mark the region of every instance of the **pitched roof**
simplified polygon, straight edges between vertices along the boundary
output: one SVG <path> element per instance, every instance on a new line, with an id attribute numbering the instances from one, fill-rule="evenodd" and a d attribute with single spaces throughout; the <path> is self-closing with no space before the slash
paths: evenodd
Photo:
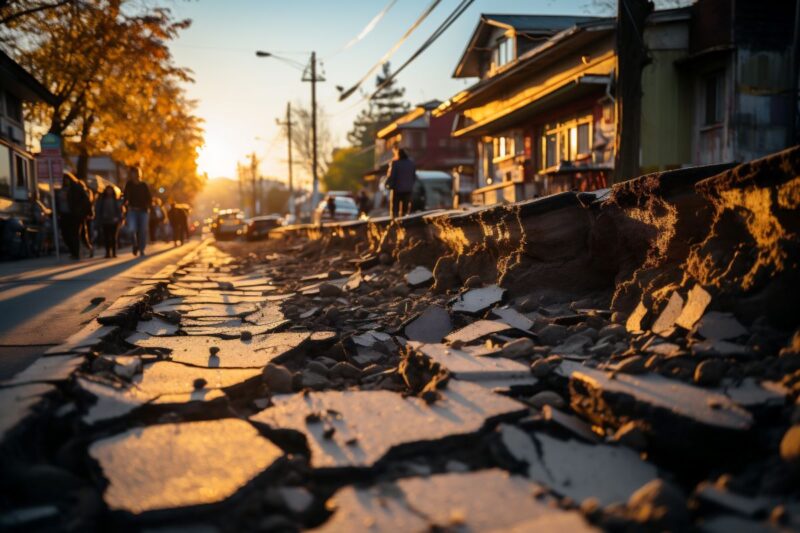
<path id="1" fill-rule="evenodd" d="M 56 97 L 43 85 L 37 80 L 26 70 L 0 49 L 0 87 L 26 101 L 43 102 L 53 105 Z"/>
<path id="2" fill-rule="evenodd" d="M 510 14 L 482 14 L 476 27 L 454 71 L 453 78 L 479 76 L 479 64 L 476 49 L 482 48 L 485 40 L 490 36 L 493 29 L 498 28 L 512 30 L 518 34 L 529 36 L 550 36 L 580 23 L 595 20 L 597 17 L 561 15 L 532 15 Z"/>

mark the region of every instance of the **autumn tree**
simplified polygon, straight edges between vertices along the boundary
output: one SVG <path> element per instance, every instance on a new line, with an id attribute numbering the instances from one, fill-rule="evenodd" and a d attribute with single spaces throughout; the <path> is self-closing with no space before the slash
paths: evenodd
<path id="1" fill-rule="evenodd" d="M 155 188 L 163 187 L 178 200 L 187 200 L 201 185 L 196 166 L 197 151 L 202 144 L 202 132 L 199 119 L 193 115 L 193 103 L 186 99 L 182 85 L 191 80 L 188 71 L 173 65 L 168 45 L 190 22 L 186 20 L 174 20 L 168 8 L 146 7 L 132 0 L 88 0 L 69 2 L 56 6 L 53 0 L 51 8 L 32 11 L 8 23 L 3 31 L 15 34 L 13 53 L 56 97 L 55 106 L 37 105 L 29 110 L 29 118 L 49 131 L 64 137 L 66 153 L 77 156 L 76 172 L 81 179 L 86 177 L 89 156 L 105 153 L 126 164 L 143 166 L 146 178 Z"/>

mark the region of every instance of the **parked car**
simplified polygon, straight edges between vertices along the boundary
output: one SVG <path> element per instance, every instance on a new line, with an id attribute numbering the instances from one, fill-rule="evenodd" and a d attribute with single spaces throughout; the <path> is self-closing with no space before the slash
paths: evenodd
<path id="1" fill-rule="evenodd" d="M 355 200 L 346 196 L 332 196 L 336 206 L 334 218 L 332 217 L 328 206 L 328 198 L 323 199 L 318 205 L 313 214 L 313 220 L 314 224 L 319 224 L 324 222 L 337 221 L 357 220 L 359 215 L 359 211 Z"/>
<path id="2" fill-rule="evenodd" d="M 251 218 L 246 221 L 245 235 L 247 240 L 250 241 L 260 240 L 268 238 L 270 230 L 281 226 L 282 218 L 278 215 L 266 215 Z"/>
<path id="3" fill-rule="evenodd" d="M 453 180 L 452 175 L 446 172 L 440 171 L 419 170 L 417 173 L 418 178 L 415 184 L 412 194 L 412 211 L 424 211 L 436 209 L 451 209 L 453 206 Z"/>
<path id="4" fill-rule="evenodd" d="M 216 239 L 221 240 L 233 239 L 244 234 L 244 217 L 239 209 L 227 209 L 219 211 L 216 215 L 212 224 L 212 231 Z"/>

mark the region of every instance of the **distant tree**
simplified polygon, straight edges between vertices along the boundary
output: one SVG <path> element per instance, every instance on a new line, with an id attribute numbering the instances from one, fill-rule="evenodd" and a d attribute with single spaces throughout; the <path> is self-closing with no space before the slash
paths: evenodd
<path id="1" fill-rule="evenodd" d="M 373 165 L 373 155 L 371 150 L 357 147 L 349 147 L 335 150 L 334 151 L 332 160 L 324 177 L 323 181 L 327 190 L 346 190 L 354 192 L 358 191 L 362 186 L 364 173 L 371 169 Z"/>
<path id="2" fill-rule="evenodd" d="M 347 138 L 352 146 L 365 148 L 373 145 L 378 131 L 409 111 L 410 106 L 408 102 L 404 100 L 405 88 L 399 87 L 395 79 L 390 81 L 375 97 L 369 100 L 366 107 L 360 111 L 353 124 L 352 130 L 347 134 Z M 376 87 L 380 86 L 391 75 L 390 62 L 385 62 L 382 67 L 382 72 L 376 78 Z"/>
<path id="3" fill-rule="evenodd" d="M 292 145 L 295 158 L 298 164 L 309 177 L 313 177 L 313 143 L 311 110 L 299 103 L 294 103 L 292 107 Z M 329 164 L 332 151 L 332 138 L 326 115 L 322 107 L 318 106 L 317 115 L 318 173 L 320 180 L 326 172 Z"/>
<path id="4" fill-rule="evenodd" d="M 266 200 L 265 205 L 267 214 L 282 214 L 288 211 L 289 190 L 283 187 L 273 187 L 266 193 Z"/>

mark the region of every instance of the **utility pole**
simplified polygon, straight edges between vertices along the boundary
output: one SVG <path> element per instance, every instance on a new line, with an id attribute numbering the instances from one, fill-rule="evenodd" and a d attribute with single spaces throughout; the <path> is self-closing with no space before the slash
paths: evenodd
<path id="1" fill-rule="evenodd" d="M 313 145 L 312 158 L 312 201 L 311 210 L 315 209 L 318 202 L 318 193 L 319 189 L 318 178 L 318 153 L 317 130 L 317 114 L 316 91 L 316 82 L 325 81 L 322 77 L 317 78 L 317 69 L 316 54 L 313 50 L 311 54 L 310 78 L 304 76 L 302 81 L 307 81 L 311 83 L 312 129 L 312 141 Z"/>
<path id="2" fill-rule="evenodd" d="M 257 192 L 256 183 L 257 169 L 256 156 L 255 152 L 251 152 L 251 172 L 252 194 L 252 216 L 257 216 Z"/>
<path id="3" fill-rule="evenodd" d="M 289 101 L 287 104 L 285 123 L 276 119 L 277 124 L 286 127 L 287 136 L 288 160 L 288 171 L 289 207 L 288 211 L 293 217 L 295 214 L 293 180 L 293 169 L 292 146 L 292 126 L 293 124 L 291 118 L 291 104 Z"/>

